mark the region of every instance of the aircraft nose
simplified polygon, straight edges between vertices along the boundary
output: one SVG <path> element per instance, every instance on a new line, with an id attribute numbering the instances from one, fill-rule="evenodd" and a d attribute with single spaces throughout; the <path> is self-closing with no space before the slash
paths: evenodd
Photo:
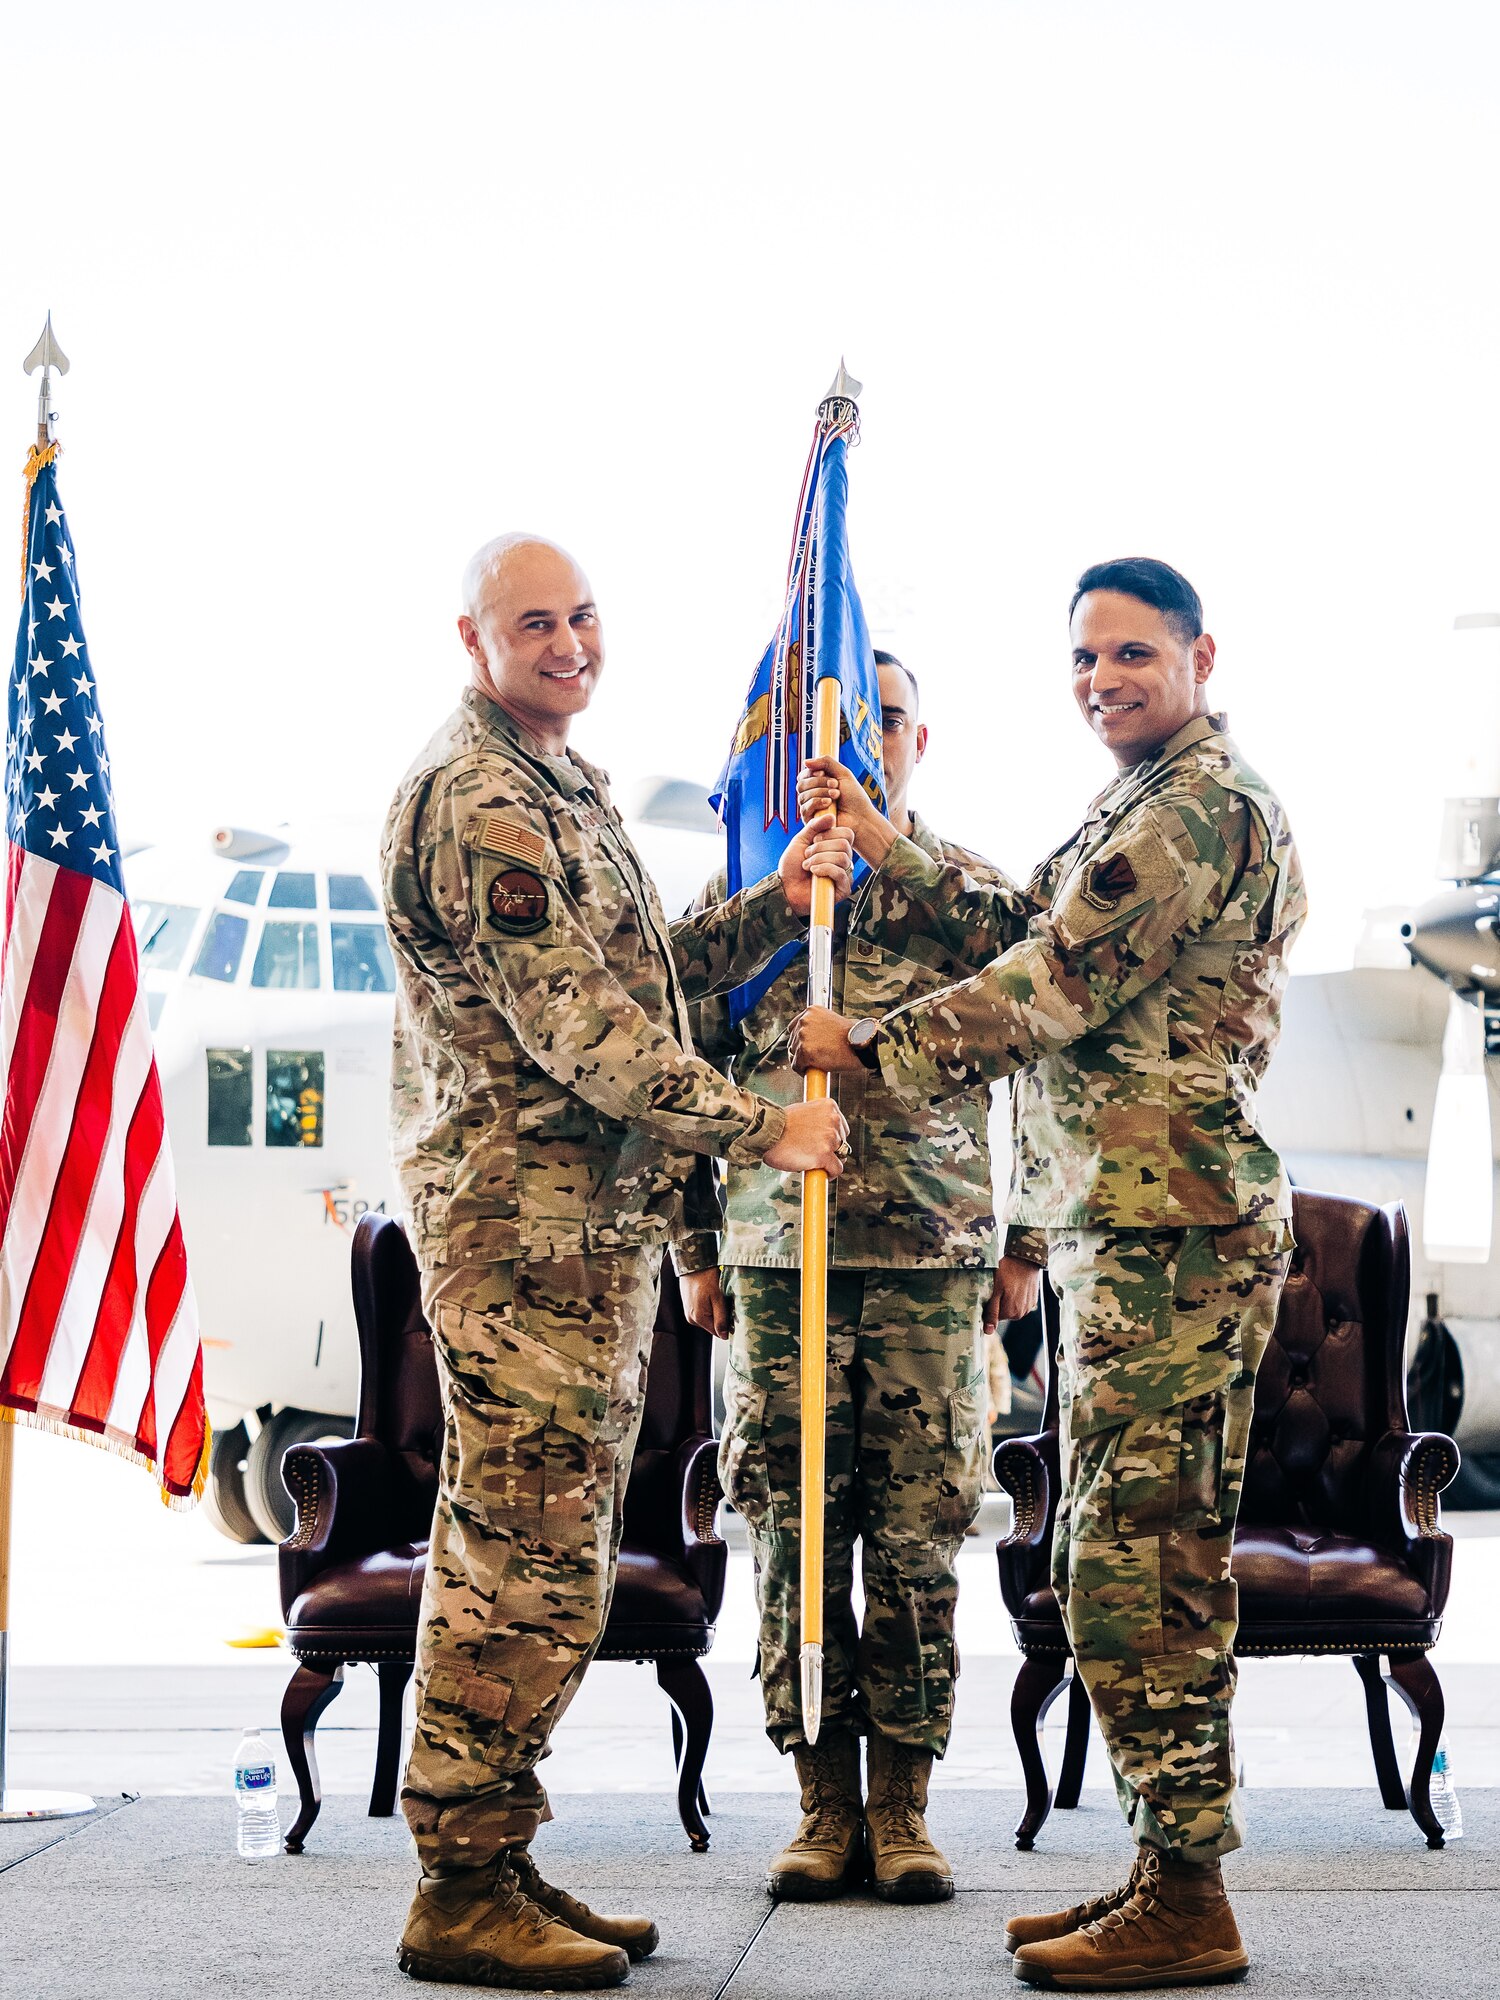
<path id="1" fill-rule="evenodd" d="M 1421 906 L 1401 927 L 1401 936 L 1413 960 L 1431 971 L 1457 992 L 1481 991 L 1489 998 L 1500 999 L 1500 890 L 1483 884 L 1442 895 Z"/>

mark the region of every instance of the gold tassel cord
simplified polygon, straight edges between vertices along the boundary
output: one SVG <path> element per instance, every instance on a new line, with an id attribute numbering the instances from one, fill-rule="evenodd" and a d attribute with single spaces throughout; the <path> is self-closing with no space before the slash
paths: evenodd
<path id="1" fill-rule="evenodd" d="M 50 442 L 43 446 L 34 445 L 30 448 L 24 470 L 24 490 L 21 537 L 20 583 L 23 598 L 25 593 L 29 555 L 30 510 L 32 490 L 39 473 L 57 460 L 61 447 L 57 442 Z"/>

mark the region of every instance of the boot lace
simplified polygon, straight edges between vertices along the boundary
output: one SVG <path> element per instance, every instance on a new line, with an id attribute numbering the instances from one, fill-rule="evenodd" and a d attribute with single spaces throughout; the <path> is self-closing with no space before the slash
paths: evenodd
<path id="1" fill-rule="evenodd" d="M 523 1896 L 556 1918 L 566 1918 L 571 1909 L 583 1916 L 591 1916 L 587 1905 L 570 1895 L 566 1889 L 552 1886 L 525 1848 L 512 1848 L 506 1864 Z"/>
<path id="2" fill-rule="evenodd" d="M 840 1781 L 841 1773 L 835 1757 L 814 1751 L 809 1786 L 810 1800 L 804 1811 L 804 1820 L 797 1837 L 798 1842 L 813 1845 L 840 1845 L 845 1837 L 849 1805 Z"/>
<path id="3" fill-rule="evenodd" d="M 1138 1851 L 1136 1863 L 1126 1887 L 1129 1892 L 1126 1899 L 1093 1920 L 1078 1926 L 1096 1939 L 1102 1939 L 1108 1931 L 1117 1930 L 1155 1914 L 1159 1908 L 1161 1860 L 1158 1849 L 1143 1845 Z M 1095 1904 L 1108 1899 L 1095 1899 Z"/>
<path id="4" fill-rule="evenodd" d="M 881 1806 L 889 1832 L 893 1839 L 916 1845 L 924 1842 L 925 1828 L 917 1797 L 914 1771 L 902 1762 L 891 1770 Z"/>
<path id="5" fill-rule="evenodd" d="M 539 1881 L 533 1864 L 526 1859 L 527 1875 L 517 1865 L 518 1857 L 513 1853 L 507 1856 L 497 1875 L 494 1907 L 497 1915 L 511 1919 L 519 1931 L 532 1937 L 539 1937 L 547 1928 L 559 1925 L 560 1919 L 528 1893 L 528 1881 Z"/>

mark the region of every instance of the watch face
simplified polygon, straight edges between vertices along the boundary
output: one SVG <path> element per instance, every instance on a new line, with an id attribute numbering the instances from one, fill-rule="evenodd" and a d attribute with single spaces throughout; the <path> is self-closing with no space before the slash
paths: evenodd
<path id="1" fill-rule="evenodd" d="M 847 1038 L 851 1047 L 857 1050 L 867 1048 L 872 1042 L 878 1030 L 878 1022 L 873 1019 L 867 1018 L 855 1022 L 848 1032 Z"/>

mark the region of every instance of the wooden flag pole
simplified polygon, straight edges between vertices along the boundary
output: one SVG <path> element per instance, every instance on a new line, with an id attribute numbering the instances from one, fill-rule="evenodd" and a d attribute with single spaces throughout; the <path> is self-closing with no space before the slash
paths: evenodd
<path id="1" fill-rule="evenodd" d="M 7 1410 L 0 1414 L 0 1813 L 4 1808 L 7 1792 L 8 1726 L 7 1706 L 9 1657 L 11 1543 L 14 1425 Z"/>
<path id="2" fill-rule="evenodd" d="M 0 1823 L 74 1816 L 95 1811 L 94 1800 L 86 1795 L 57 1791 L 17 1791 L 8 1784 L 8 1695 L 15 1423 L 10 1409 L 0 1409 Z M 49 311 L 43 335 L 22 366 L 27 374 L 42 369 L 38 408 L 37 451 L 44 452 L 51 443 L 54 414 L 50 401 L 51 370 L 66 374 L 70 364 L 54 338 Z M 22 545 L 22 585 L 24 597 L 27 551 Z M 30 486 L 28 482 L 27 528 L 30 524 Z"/>
<path id="3" fill-rule="evenodd" d="M 800 1386 L 801 1505 L 801 1704 L 804 1737 L 811 1745 L 817 1742 L 821 1723 L 823 1671 L 826 1474 L 828 1213 L 828 1175 L 820 1169 L 804 1173 L 802 1195 Z M 831 880 L 813 879 L 809 948 L 808 1005 L 829 1008 L 832 1000 L 832 954 L 835 895 Z M 816 685 L 813 755 L 836 758 L 839 750 L 840 684 L 836 677 L 824 677 Z M 805 1102 L 827 1099 L 832 1085 L 827 1071 L 809 1071 L 805 1077 Z"/>

